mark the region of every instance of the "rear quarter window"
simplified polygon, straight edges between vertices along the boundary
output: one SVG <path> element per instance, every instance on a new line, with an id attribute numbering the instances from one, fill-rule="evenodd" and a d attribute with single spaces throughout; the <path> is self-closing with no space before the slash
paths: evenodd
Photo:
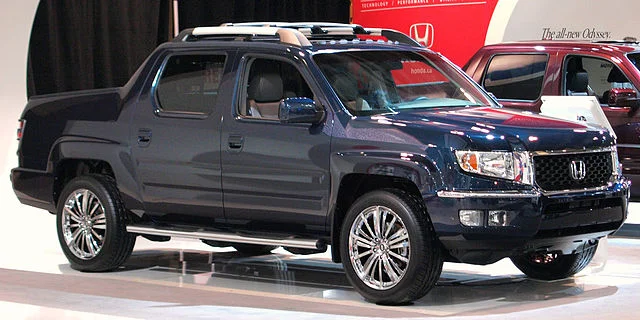
<path id="1" fill-rule="evenodd" d="M 543 81 L 548 60 L 548 55 L 544 54 L 506 54 L 494 56 L 489 63 L 482 84 L 485 89 L 495 95 L 498 99 L 517 100 L 535 100 L 539 98 L 541 94 Z"/>

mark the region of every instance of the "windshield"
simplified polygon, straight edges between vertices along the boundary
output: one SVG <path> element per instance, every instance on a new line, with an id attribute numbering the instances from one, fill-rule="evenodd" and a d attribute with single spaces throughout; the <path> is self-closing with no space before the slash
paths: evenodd
<path id="1" fill-rule="evenodd" d="M 352 51 L 354 52 L 322 53 L 315 55 L 314 59 L 346 108 L 354 115 L 367 115 L 392 112 L 398 112 L 409 109 L 421 109 L 439 107 L 458 107 L 492 105 L 490 98 L 453 67 L 435 54 L 422 54 L 404 51 Z"/>

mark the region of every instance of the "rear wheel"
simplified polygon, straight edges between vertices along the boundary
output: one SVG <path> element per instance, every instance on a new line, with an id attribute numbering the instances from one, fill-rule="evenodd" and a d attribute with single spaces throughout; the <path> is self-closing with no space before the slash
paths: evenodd
<path id="1" fill-rule="evenodd" d="M 341 233 L 340 243 L 341 255 L 347 277 L 357 291 L 370 301 L 381 304 L 400 304 L 407 303 L 425 296 L 435 285 L 441 272 L 443 263 L 440 248 L 435 237 L 434 231 L 421 200 L 401 190 L 390 189 L 370 192 L 360 197 L 351 207 L 346 215 Z"/>
<path id="2" fill-rule="evenodd" d="M 126 230 L 126 210 L 122 202 L 114 180 L 108 176 L 91 175 L 74 178 L 63 188 L 57 210 L 57 224 L 58 238 L 62 249 L 72 268 L 81 271 L 105 271 L 117 268 L 130 256 L 135 243 L 135 236 L 130 234 Z"/>
<path id="3" fill-rule="evenodd" d="M 564 254 L 555 252 L 549 253 L 529 253 L 512 257 L 511 259 L 515 266 L 530 278 L 545 280 L 555 280 L 570 277 L 584 269 L 590 263 L 596 252 L 598 243 L 578 253 L 572 254 Z"/>

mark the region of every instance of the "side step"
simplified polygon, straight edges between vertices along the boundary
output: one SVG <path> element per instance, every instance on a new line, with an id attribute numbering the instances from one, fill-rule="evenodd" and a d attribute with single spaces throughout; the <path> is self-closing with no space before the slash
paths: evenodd
<path id="1" fill-rule="evenodd" d="M 239 243 L 266 245 L 272 245 L 290 247 L 310 249 L 326 250 L 326 244 L 319 240 L 315 239 L 311 239 L 295 238 L 291 237 L 287 238 L 270 238 L 258 237 L 247 235 L 242 235 L 231 233 L 199 230 L 197 231 L 188 231 L 169 229 L 162 229 L 148 226 L 130 225 L 126 227 L 127 231 L 131 233 L 151 235 L 188 238 L 193 239 L 199 239 Z"/>

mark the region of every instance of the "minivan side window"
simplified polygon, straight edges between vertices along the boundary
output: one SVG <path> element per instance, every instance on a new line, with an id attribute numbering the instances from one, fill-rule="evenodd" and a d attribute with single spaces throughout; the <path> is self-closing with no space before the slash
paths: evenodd
<path id="1" fill-rule="evenodd" d="M 614 89 L 627 89 L 636 94 L 637 90 L 624 73 L 612 62 L 602 58 L 578 55 L 568 55 L 565 59 L 563 72 L 564 82 L 564 95 L 586 95 L 595 96 L 601 104 L 609 104 L 610 92 Z"/>
<path id="2" fill-rule="evenodd" d="M 482 84 L 485 89 L 495 95 L 498 99 L 519 100 L 535 100 L 540 97 L 548 58 L 547 54 L 507 54 L 503 55 L 497 55 L 492 58 L 487 68 L 485 76 Z"/>
<path id="3" fill-rule="evenodd" d="M 157 87 L 157 96 L 159 104 L 159 111 L 162 112 L 196 114 L 208 114 L 212 111 L 215 104 L 224 69 L 225 60 L 225 56 L 221 55 L 176 55 L 169 58 L 164 68 Z"/>

